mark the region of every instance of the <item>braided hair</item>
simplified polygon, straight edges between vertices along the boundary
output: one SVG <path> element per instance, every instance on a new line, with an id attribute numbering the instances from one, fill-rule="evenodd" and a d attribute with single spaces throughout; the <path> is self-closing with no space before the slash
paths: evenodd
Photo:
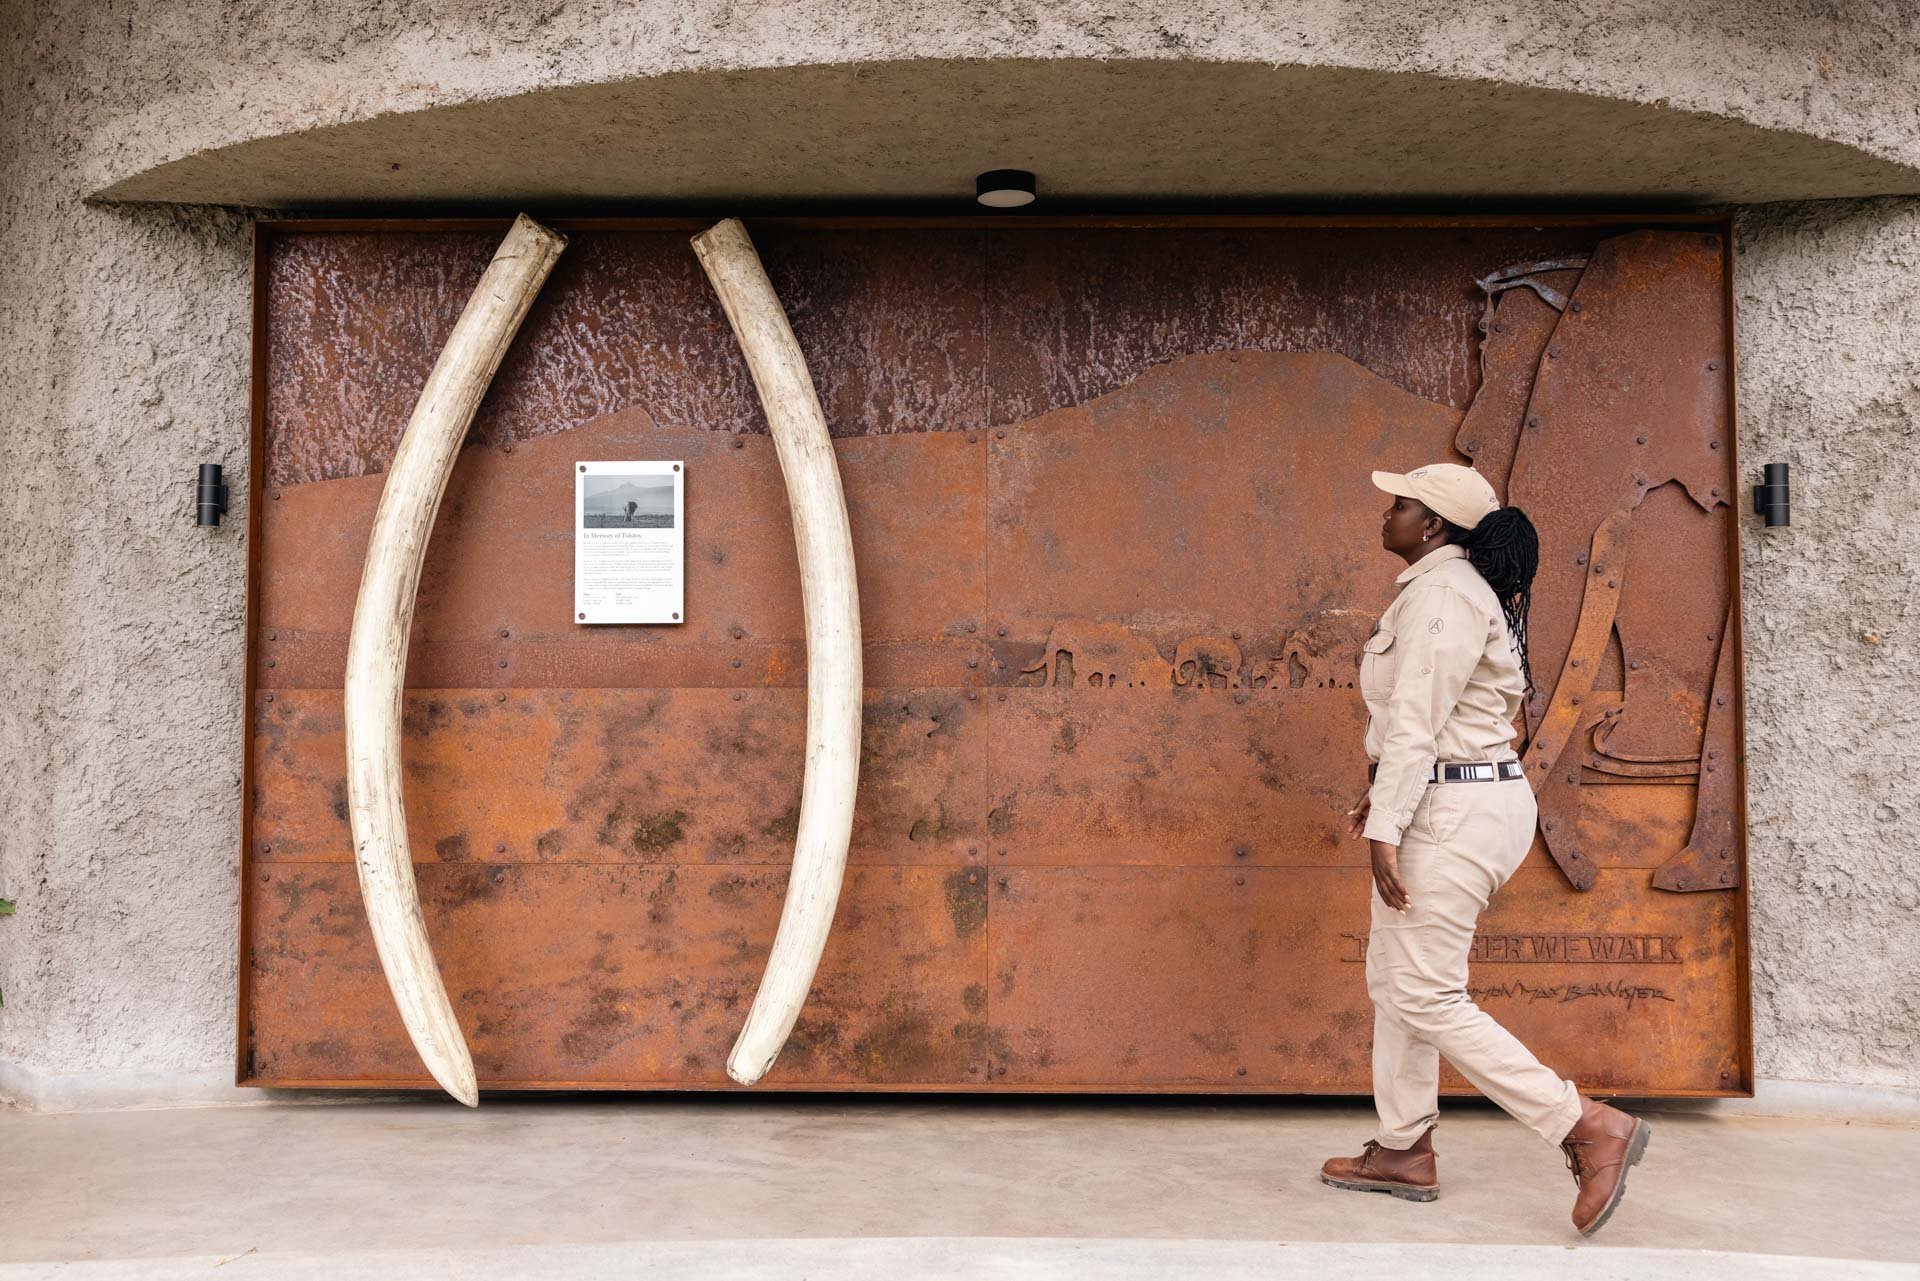
<path id="1" fill-rule="evenodd" d="M 1469 561 L 1491 587 L 1501 604 L 1526 685 L 1526 695 L 1531 697 L 1534 691 L 1528 656 L 1527 620 L 1531 601 L 1531 588 L 1538 567 L 1539 547 L 1536 529 L 1521 508 L 1506 506 L 1488 514 L 1470 531 L 1441 518 L 1450 543 L 1463 547 Z"/>

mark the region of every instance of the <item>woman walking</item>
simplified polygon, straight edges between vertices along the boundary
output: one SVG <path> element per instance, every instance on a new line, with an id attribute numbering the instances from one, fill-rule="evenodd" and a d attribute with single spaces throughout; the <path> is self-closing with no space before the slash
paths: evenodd
<path id="1" fill-rule="evenodd" d="M 1430 1202 L 1440 1190 L 1431 1130 L 1437 1120 L 1439 1058 L 1444 1055 L 1476 1088 L 1565 1154 L 1578 1189 L 1572 1220 L 1583 1236 L 1602 1226 L 1622 1197 L 1628 1169 L 1645 1151 L 1648 1124 L 1581 1095 L 1475 1004 L 1467 993 L 1467 962 L 1478 915 L 1524 858 L 1533 840 L 1537 811 L 1532 789 L 1511 746 L 1516 716 L 1532 684 L 1526 653 L 1526 619 L 1539 550 L 1534 528 L 1522 511 L 1500 506 L 1488 482 L 1470 467 L 1437 463 L 1402 474 L 1373 472 L 1373 484 L 1395 497 L 1383 520 L 1382 544 L 1407 562 L 1398 596 L 1364 646 L 1359 679 L 1369 714 L 1365 740 L 1371 786 L 1350 813 L 1350 835 L 1370 842 L 1373 882 L 1366 978 L 1375 1013 L 1371 1068 L 1379 1128 L 1360 1156 L 1326 1161 L 1321 1178 L 1331 1186 Z"/>

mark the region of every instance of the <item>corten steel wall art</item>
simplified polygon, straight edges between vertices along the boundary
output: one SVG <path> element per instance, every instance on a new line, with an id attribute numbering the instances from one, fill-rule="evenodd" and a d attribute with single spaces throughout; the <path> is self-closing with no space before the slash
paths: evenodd
<path id="1" fill-rule="evenodd" d="M 1724 1095 L 1751 1087 L 1727 227 L 1697 220 L 1177 220 L 1105 221 L 756 220 L 749 228 L 810 368 L 835 445 L 854 548 L 866 688 L 849 867 L 822 962 L 769 1087 L 1358 1092 L 1368 1089 L 1367 852 L 1341 826 L 1365 779 L 1356 660 L 1400 563 L 1379 549 L 1371 468 L 1472 461 L 1542 532 L 1524 757 L 1542 802 L 1537 847 L 1480 923 L 1473 994 L 1555 1066 L 1595 1091 Z M 792 514 L 748 367 L 687 240 L 707 223 L 558 221 L 570 242 L 497 374 L 452 475 L 429 546 L 410 637 L 402 748 L 409 835 L 429 937 L 482 1087 L 719 1088 L 778 926 L 799 816 L 808 670 Z M 265 223 L 256 275 L 254 510 L 240 1079 L 255 1085 L 430 1086 L 383 978 L 360 899 L 348 820 L 342 692 L 353 603 L 384 474 L 421 386 L 505 228 L 504 223 Z M 571 464 L 608 456 L 686 459 L 687 621 L 678 627 L 576 627 L 571 620 Z"/>

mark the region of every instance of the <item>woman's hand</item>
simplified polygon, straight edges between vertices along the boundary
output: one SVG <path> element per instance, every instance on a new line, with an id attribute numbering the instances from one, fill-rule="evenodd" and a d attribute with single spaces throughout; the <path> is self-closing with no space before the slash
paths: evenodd
<path id="1" fill-rule="evenodd" d="M 1370 843 L 1373 876 L 1377 890 L 1383 902 L 1391 909 L 1397 912 L 1405 912 L 1411 904 L 1404 886 L 1400 879 L 1397 864 L 1397 845 L 1373 839 Z"/>
<path id="2" fill-rule="evenodd" d="M 1362 836 L 1366 822 L 1370 812 L 1370 790 L 1365 792 L 1347 813 L 1350 819 L 1348 833 L 1351 839 L 1358 839 Z"/>

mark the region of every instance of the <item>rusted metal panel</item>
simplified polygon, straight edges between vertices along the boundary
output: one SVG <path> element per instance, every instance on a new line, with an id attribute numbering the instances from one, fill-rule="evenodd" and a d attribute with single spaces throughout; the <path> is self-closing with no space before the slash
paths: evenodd
<path id="1" fill-rule="evenodd" d="M 508 449 L 468 449 L 454 468 L 425 562 L 409 657 L 409 684 L 416 687 L 799 686 L 804 683 L 804 628 L 791 519 L 771 438 L 657 427 L 640 411 L 627 411 Z M 869 679 L 878 684 L 905 687 L 953 682 L 985 658 L 984 443 L 977 434 L 922 434 L 840 442 L 838 451 L 855 544 Z M 269 689 L 339 686 L 362 560 L 382 477 L 364 476 L 275 489 L 260 520 L 276 561 L 260 592 L 261 685 Z M 572 619 L 572 493 L 577 459 L 684 458 L 688 510 L 700 513 L 687 533 L 686 623 L 670 628 L 577 626 Z"/>
<path id="2" fill-rule="evenodd" d="M 1343 834 L 1343 816 L 1366 783 L 1352 750 L 1365 728 L 1364 706 L 1350 690 L 1291 689 L 1283 680 L 1277 688 L 1236 693 L 1213 689 L 1173 690 L 1170 682 L 1142 697 L 1137 690 L 1078 688 L 1016 689 L 997 693 L 990 720 L 992 861 L 1012 865 L 1146 864 L 1176 866 L 1314 865 L 1365 861 L 1365 852 Z"/>
<path id="3" fill-rule="evenodd" d="M 1741 857 L 1735 770 L 1701 773 L 1700 740 L 1737 761 L 1737 665 L 1725 659 L 1733 513 L 1716 498 L 1724 377 L 1687 402 L 1677 362 L 1725 336 L 1724 281 L 1697 232 L 1608 236 L 1592 225 L 1267 229 L 1230 220 L 1217 228 L 777 225 L 755 233 L 816 376 L 836 439 L 859 565 L 868 694 L 850 881 L 817 988 L 772 1080 L 799 1088 L 1364 1090 L 1369 1019 L 1356 949 L 1365 929 L 1365 850 L 1339 827 L 1363 781 L 1358 645 L 1395 590 L 1367 470 L 1465 456 L 1496 472 L 1540 524 L 1547 561 L 1586 550 L 1602 515 L 1627 507 L 1633 575 L 1620 582 L 1555 767 L 1572 778 L 1541 805 L 1591 863 L 1591 892 L 1570 895 L 1542 840 L 1484 922 L 1475 993 L 1552 1061 L 1596 1089 L 1723 1093 L 1745 1089 L 1743 899 L 1727 894 L 1666 895 Z M 411 652 L 404 768 L 428 922 L 486 1085 L 653 1088 L 724 1086 L 722 1060 L 778 917 L 800 775 L 804 646 L 790 517 L 747 376 L 677 224 L 584 227 L 501 371 L 434 530 Z M 421 1084 L 365 934 L 338 804 L 340 663 L 381 467 L 492 235 L 393 229 L 277 233 L 263 249 L 257 589 L 243 916 L 245 1079 L 256 1083 Z M 688 623 L 676 628 L 576 628 L 570 623 L 572 462 L 624 456 L 688 460 Z M 1559 680 L 1588 570 L 1544 572 L 1536 597 L 1536 723 Z M 1472 342 L 1487 297 L 1474 283 L 1512 265 L 1591 254 L 1589 267 L 1539 273 L 1566 315 L 1523 284 L 1500 293 L 1483 351 Z M 1622 438 L 1638 405 L 1682 441 Z M 1682 610 L 1642 589 L 1665 578 L 1700 587 Z M 1617 474 L 1636 450 L 1658 458 L 1641 486 Z M 1558 440 L 1527 424 L 1547 413 L 1577 424 Z"/>
<path id="4" fill-rule="evenodd" d="M 621 689 L 443 689 L 408 693 L 403 712 L 403 761 L 411 843 L 417 862 L 711 864 L 784 866 L 792 851 L 802 786 L 794 764 L 805 748 L 805 690 Z M 986 833 L 985 711 L 959 689 L 868 690 L 862 734 L 862 788 L 849 859 L 851 863 L 958 865 L 976 857 Z M 285 690 L 258 697 L 254 743 L 256 859 L 263 862 L 352 862 L 352 843 L 345 815 L 345 760 L 341 697 L 338 690 Z"/>
<path id="5" fill-rule="evenodd" d="M 1698 775 L 1697 807 L 1686 847 L 1656 869 L 1652 883 L 1656 888 L 1684 892 L 1731 888 L 1741 883 L 1743 859 L 1736 821 L 1739 803 L 1736 707 L 1738 687 L 1734 606 L 1730 604 L 1714 672 Z"/>
<path id="6" fill-rule="evenodd" d="M 1372 1018 L 1362 979 L 1370 873 L 1360 868 L 1245 868 L 1096 867 L 994 869 L 989 991 L 1001 1040 L 992 1064 L 994 1083 L 1038 1087 L 1366 1090 Z M 1482 917 L 1472 964 L 1472 995 L 1548 1062 L 1586 1088 L 1712 1092 L 1738 1084 L 1737 964 L 1726 945 L 1736 917 L 1728 896 L 1648 896 L 1643 871 L 1602 872 L 1593 892 L 1569 898 L 1557 870 L 1522 868 Z M 1442 1084 L 1464 1088 L 1450 1071 Z"/>
<path id="7" fill-rule="evenodd" d="M 421 900 L 436 955 L 484 1087 L 727 1087 L 724 1059 L 764 965 L 786 885 L 784 868 L 621 864 L 462 865 L 441 863 L 418 868 Z M 837 918 L 806 1011 L 766 1084 L 956 1083 L 984 1077 L 985 875 L 960 868 L 850 868 Z M 350 866 L 331 863 L 262 864 L 253 867 L 245 889 L 264 934 L 251 950 L 251 1079 L 262 1081 L 429 1086 L 387 993 Z"/>
<path id="8" fill-rule="evenodd" d="M 1406 463 L 1444 456 L 1460 417 L 1452 410 L 1410 395 L 1339 354 L 1324 353 L 1235 353 L 1182 359 L 1154 369 L 1120 391 L 994 434 L 989 457 L 989 605 L 1005 681 L 1033 664 L 1054 627 L 1122 622 L 1170 661 L 1182 639 L 1224 635 L 1262 663 L 1281 657 L 1290 632 L 1339 625 L 1353 634 L 1353 653 L 1396 589 L 1379 548 L 1379 514 L 1385 502 L 1366 479 L 1384 457 Z"/>

